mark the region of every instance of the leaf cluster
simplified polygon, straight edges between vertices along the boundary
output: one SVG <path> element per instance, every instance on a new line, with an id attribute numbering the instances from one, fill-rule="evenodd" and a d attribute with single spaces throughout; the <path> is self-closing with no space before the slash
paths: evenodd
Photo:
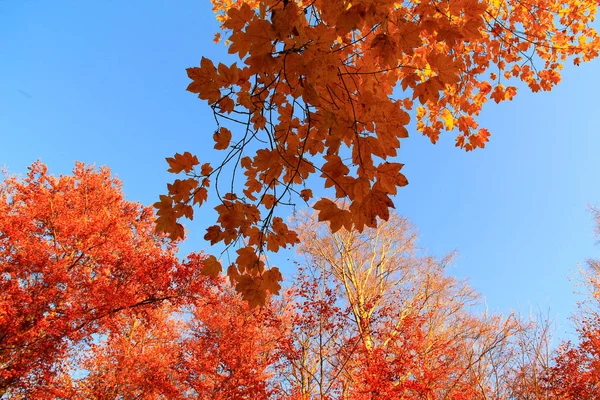
<path id="1" fill-rule="evenodd" d="M 187 89 L 211 106 L 215 119 L 214 147 L 225 155 L 219 165 L 202 164 L 190 153 L 178 154 L 167 160 L 173 173 L 186 173 L 186 177 L 169 185 L 169 191 L 156 205 L 159 216 L 157 229 L 176 239 L 185 235 L 179 218 L 193 218 L 193 206 L 205 202 L 212 181 L 219 201 L 217 223 L 208 227 L 205 240 L 239 248 L 237 260 L 227 268 L 228 275 L 253 304 L 262 304 L 267 292 L 274 293 L 279 289 L 271 283 L 279 273 L 265 276 L 264 253 L 297 244 L 299 238 L 274 211 L 282 206 L 313 200 L 312 182 L 320 180 L 333 198 L 346 201 L 347 207 L 341 209 L 336 201 L 321 197 L 312 205 L 334 233 L 341 229 L 361 231 L 388 219 L 397 190 L 408 183 L 396 159 L 401 143 L 407 136 L 412 113 L 416 121 L 415 127 L 435 144 L 443 130 L 457 130 L 456 146 L 468 151 L 484 147 L 491 134 L 474 120 L 486 102 L 511 100 L 517 92 L 516 80 L 523 82 L 533 91 L 549 90 L 560 81 L 560 69 L 569 57 L 576 64 L 597 57 L 600 39 L 592 26 L 597 4 L 593 1 L 460 0 L 456 1 L 336 0 L 213 0 L 214 9 L 222 27 L 229 53 L 238 56 L 239 62 L 219 65 L 203 57 L 199 66 L 187 69 L 191 82 Z M 219 179 L 226 165 L 234 169 L 223 184 Z M 210 273 L 219 269 L 213 262 Z"/>

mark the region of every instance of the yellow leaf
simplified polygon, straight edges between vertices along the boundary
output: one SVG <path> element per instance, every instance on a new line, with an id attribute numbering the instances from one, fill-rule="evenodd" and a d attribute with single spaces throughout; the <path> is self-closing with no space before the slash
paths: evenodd
<path id="1" fill-rule="evenodd" d="M 446 107 L 442 112 L 440 116 L 440 117 L 444 123 L 445 126 L 448 131 L 452 130 L 454 126 L 454 118 L 451 113 Z"/>

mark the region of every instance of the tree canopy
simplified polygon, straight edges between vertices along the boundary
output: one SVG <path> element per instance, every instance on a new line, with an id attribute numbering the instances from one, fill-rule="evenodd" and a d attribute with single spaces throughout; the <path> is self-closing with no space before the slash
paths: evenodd
<path id="1" fill-rule="evenodd" d="M 175 180 L 155 205 L 158 210 L 157 228 L 177 240 L 185 235 L 181 217 L 192 219 L 195 205 L 201 206 L 207 199 L 211 184 L 218 199 L 216 224 L 209 226 L 204 237 L 212 244 L 220 243 L 236 249 L 237 258 L 226 270 L 239 292 L 253 305 L 264 304 L 267 293 L 279 293 L 281 276 L 276 268 L 265 269 L 264 253 L 297 244 L 298 236 L 277 211 L 283 206 L 311 202 L 321 221 L 327 221 L 333 233 L 341 229 L 360 231 L 389 218 L 393 195 L 409 182 L 401 171 L 403 164 L 396 159 L 401 141 L 408 137 L 408 124 L 414 119 L 416 129 L 435 143 L 443 131 L 457 130 L 456 146 L 468 151 L 484 147 L 491 133 L 475 121 L 485 102 L 512 100 L 518 90 L 547 91 L 560 82 L 562 65 L 569 60 L 577 65 L 598 56 L 600 38 L 592 26 L 597 7 L 596 1 L 461 0 L 457 1 L 323 0 L 213 0 L 214 11 L 220 23 L 228 51 L 240 61 L 225 65 L 203 57 L 199 66 L 187 69 L 191 82 L 187 88 L 212 108 L 215 117 L 214 148 L 224 153 L 220 163 L 210 165 L 188 151 L 167 159 L 172 173 L 185 175 Z M 315 182 L 331 194 L 312 203 Z M 216 256 L 209 261 L 211 275 L 223 270 Z"/>
<path id="2" fill-rule="evenodd" d="M 175 248 L 165 237 L 154 232 L 154 216 L 151 208 L 127 201 L 123 197 L 120 184 L 105 167 L 97 171 L 78 162 L 71 176 L 53 177 L 39 161 L 31 166 L 26 178 L 8 177 L 0 186 L 0 398 L 6 393 L 14 396 L 23 391 L 36 398 L 29 390 L 33 388 L 43 389 L 61 370 L 60 360 L 69 354 L 71 347 L 91 342 L 94 334 L 101 334 L 123 313 L 141 313 L 168 300 L 176 304 L 201 293 L 202 280 L 198 281 L 201 257 L 193 255 L 187 263 L 181 263 L 175 255 Z"/>

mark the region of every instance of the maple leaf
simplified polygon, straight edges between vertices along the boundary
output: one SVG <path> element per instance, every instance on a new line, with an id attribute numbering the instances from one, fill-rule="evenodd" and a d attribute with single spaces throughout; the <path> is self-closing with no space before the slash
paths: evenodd
<path id="1" fill-rule="evenodd" d="M 176 220 L 172 219 L 159 217 L 156 222 L 157 228 L 161 231 L 168 233 L 170 239 L 174 241 L 185 238 L 185 233 L 184 226 L 180 223 L 176 222 Z"/>
<path id="2" fill-rule="evenodd" d="M 326 162 L 321 169 L 322 173 L 322 177 L 326 178 L 325 183 L 325 187 L 329 187 L 339 183 L 339 179 L 338 178 L 348 174 L 350 170 L 343 162 L 341 158 L 337 155 L 325 155 Z"/>
<path id="3" fill-rule="evenodd" d="M 241 272 L 246 271 L 258 270 L 260 273 L 261 263 L 256 252 L 255 248 L 251 246 L 247 246 L 237 250 L 238 256 L 236 260 L 236 263 Z"/>
<path id="4" fill-rule="evenodd" d="M 421 29 L 418 24 L 410 21 L 402 20 L 398 25 L 398 47 L 404 52 L 408 54 L 413 54 L 415 49 L 419 48 L 422 44 L 422 39 L 420 35 Z"/>
<path id="5" fill-rule="evenodd" d="M 233 33 L 228 39 L 232 45 L 229 46 L 228 53 L 233 54 L 238 53 L 240 58 L 243 59 L 248 53 L 250 51 L 251 45 L 250 41 L 248 41 L 244 32 L 238 32 Z M 241 101 L 240 104 L 244 104 Z"/>
<path id="6" fill-rule="evenodd" d="M 215 143 L 214 148 L 218 150 L 223 150 L 228 148 L 231 140 L 232 134 L 230 130 L 226 128 L 222 127 L 221 127 L 219 131 L 215 132 L 213 136 Z"/>
<path id="7" fill-rule="evenodd" d="M 239 31 L 244 28 L 247 23 L 254 17 L 255 13 L 247 3 L 243 3 L 239 9 L 234 7 L 227 9 L 227 18 L 224 24 L 225 28 Z"/>
<path id="8" fill-rule="evenodd" d="M 225 96 L 218 101 L 219 110 L 223 113 L 230 113 L 234 111 L 235 109 L 235 103 L 229 96 Z"/>
<path id="9" fill-rule="evenodd" d="M 377 178 L 376 184 L 373 186 L 373 190 L 377 190 L 384 193 L 397 194 L 397 187 L 407 186 L 408 182 L 405 176 L 400 171 L 404 165 L 399 163 L 385 163 L 378 166 L 376 174 Z"/>
<path id="10" fill-rule="evenodd" d="M 347 231 L 352 229 L 352 214 L 347 210 L 340 209 L 334 202 L 326 198 L 323 198 L 314 204 L 313 208 L 320 211 L 319 214 L 319 221 L 330 221 L 330 228 L 333 233 L 337 232 L 343 225 Z"/>
<path id="11" fill-rule="evenodd" d="M 234 286 L 235 288 L 235 285 L 240 275 L 238 270 L 235 264 L 231 264 L 228 268 L 227 271 L 227 275 L 229 279 L 230 284 Z"/>
<path id="12" fill-rule="evenodd" d="M 203 57 L 201 61 L 201 67 L 187 68 L 188 77 L 193 80 L 188 86 L 187 90 L 193 93 L 197 93 L 201 99 L 208 100 L 210 104 L 216 102 L 221 96 L 220 87 L 217 83 L 217 70 L 211 60 Z"/>
<path id="13" fill-rule="evenodd" d="M 300 197 L 305 201 L 307 201 L 313 197 L 313 194 L 311 189 L 303 189 L 300 193 Z"/>
<path id="14" fill-rule="evenodd" d="M 183 180 L 176 179 L 173 183 L 167 185 L 169 192 L 174 202 L 186 202 L 190 198 L 191 192 L 198 186 L 198 182 L 192 178 L 187 179 Z M 162 198 L 161 201 L 162 204 Z"/>
<path id="15" fill-rule="evenodd" d="M 221 82 L 224 87 L 229 86 L 237 83 L 239 79 L 239 70 L 234 62 L 229 68 L 225 64 L 219 63 L 217 70 L 218 72 L 218 78 Z"/>
<path id="16" fill-rule="evenodd" d="M 490 97 L 497 103 L 501 102 L 501 101 L 505 100 L 506 97 L 504 85 L 500 84 L 495 87 L 495 88 L 491 96 Z"/>
<path id="17" fill-rule="evenodd" d="M 245 275 L 241 275 L 237 278 L 236 291 L 241 294 L 243 299 L 248 302 L 249 308 L 254 308 L 260 306 L 264 306 L 266 299 L 266 291 L 262 287 L 262 280 L 252 276 L 244 274 Z"/>
<path id="18" fill-rule="evenodd" d="M 383 62 L 383 65 L 394 67 L 397 65 L 397 55 L 396 42 L 389 36 L 391 35 L 383 34 L 376 35 L 371 43 L 371 49 L 375 52 L 377 56 L 381 58 Z"/>
<path id="19" fill-rule="evenodd" d="M 365 197 L 361 205 L 360 209 L 366 220 L 365 224 L 370 227 L 377 227 L 377 217 L 386 220 L 389 218 L 389 208 L 394 208 L 393 202 L 385 192 L 381 191 L 373 190 L 369 195 Z"/>
<path id="20" fill-rule="evenodd" d="M 203 275 L 205 275 L 214 278 L 218 277 L 222 271 L 222 267 L 220 262 L 214 256 L 210 255 L 203 262 L 203 266 L 201 271 Z"/>
<path id="21" fill-rule="evenodd" d="M 263 197 L 262 203 L 267 209 L 271 209 L 276 203 L 276 197 L 271 194 L 265 194 Z"/>
<path id="22" fill-rule="evenodd" d="M 439 92 L 443 89 L 443 85 L 439 78 L 440 77 L 434 77 L 416 86 L 413 93 L 413 99 L 418 98 L 422 104 L 426 104 L 428 101 L 433 102 L 438 102 L 440 94 Z"/>
<path id="23" fill-rule="evenodd" d="M 510 86 L 506 88 L 505 94 L 505 98 L 508 100 L 512 100 L 514 96 L 515 96 L 517 92 L 517 88 L 513 86 Z"/>
<path id="24" fill-rule="evenodd" d="M 162 195 L 159 196 L 160 201 L 153 204 L 153 207 L 159 210 L 169 209 L 172 208 L 173 200 L 170 196 Z"/>
<path id="25" fill-rule="evenodd" d="M 182 171 L 186 172 L 190 172 L 194 166 L 199 165 L 200 163 L 197 157 L 193 155 L 189 152 L 182 154 L 177 153 L 173 158 L 165 158 L 170 167 L 168 171 L 176 174 Z"/>
<path id="26" fill-rule="evenodd" d="M 208 241 L 213 245 L 217 243 L 222 240 L 223 236 L 224 236 L 221 229 L 218 225 L 209 226 L 206 230 L 207 233 L 204 235 L 204 239 Z"/>
<path id="27" fill-rule="evenodd" d="M 282 275 L 277 267 L 273 267 L 268 270 L 264 271 L 262 275 L 262 288 L 267 291 L 274 295 L 278 295 L 281 288 L 280 284 L 283 279 Z"/>
<path id="28" fill-rule="evenodd" d="M 477 134 L 472 135 L 469 137 L 469 141 L 472 147 L 474 148 L 479 147 L 479 148 L 483 148 L 485 147 L 485 143 L 489 141 L 489 138 L 490 134 L 487 130 L 483 128 L 479 130 Z"/>
<path id="29" fill-rule="evenodd" d="M 249 41 L 250 45 L 249 52 L 251 52 L 253 56 L 259 56 L 269 54 L 273 47 L 272 41 L 276 36 L 274 29 L 271 22 L 263 20 L 252 20 L 246 28 L 245 36 L 246 35 L 245 40 Z"/>
<path id="30" fill-rule="evenodd" d="M 452 57 L 444 54 L 435 54 L 428 57 L 428 60 L 431 65 L 433 70 L 437 73 L 440 81 L 445 84 L 451 84 L 456 83 L 459 79 L 458 73 L 459 73 L 458 65 L 457 64 Z"/>
<path id="31" fill-rule="evenodd" d="M 337 26 L 341 34 L 345 34 L 353 30 L 358 28 L 362 21 L 361 10 L 357 7 L 352 7 L 340 14 L 336 22 L 336 26 Z"/>
<path id="32" fill-rule="evenodd" d="M 193 203 L 195 204 L 202 205 L 203 202 L 207 200 L 208 196 L 208 192 L 206 188 L 203 187 L 198 189 L 197 190 L 194 195 L 193 199 Z"/>
<path id="33" fill-rule="evenodd" d="M 442 111 L 442 112 L 441 116 L 440 116 L 447 130 L 452 130 L 454 126 L 454 118 L 451 112 L 447 108 Z"/>
<path id="34" fill-rule="evenodd" d="M 213 170 L 212 165 L 211 167 L 210 163 L 206 163 L 201 166 L 201 175 L 205 176 L 209 176 L 210 174 Z M 207 185 L 203 185 L 201 186 L 205 186 Z"/>

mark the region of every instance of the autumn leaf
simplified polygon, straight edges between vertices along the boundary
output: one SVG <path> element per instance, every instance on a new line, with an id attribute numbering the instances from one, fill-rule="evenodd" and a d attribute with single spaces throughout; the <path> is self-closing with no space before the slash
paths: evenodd
<path id="1" fill-rule="evenodd" d="M 227 18 L 224 24 L 225 28 L 234 30 L 240 30 L 244 28 L 247 23 L 251 20 L 254 15 L 254 12 L 247 3 L 243 3 L 239 9 L 234 7 L 227 9 Z"/>
<path id="2" fill-rule="evenodd" d="M 222 127 L 213 136 L 213 138 L 215 142 L 214 148 L 217 150 L 224 150 L 228 148 L 231 140 L 232 134 L 230 130 L 226 128 Z"/>
<path id="3" fill-rule="evenodd" d="M 439 79 L 442 83 L 447 84 L 451 84 L 456 83 L 459 79 L 459 70 L 457 64 L 451 56 L 444 54 L 437 54 L 437 53 L 428 57 L 428 60 L 432 66 L 432 69 L 436 72 Z"/>
<path id="4" fill-rule="evenodd" d="M 416 86 L 413 93 L 413 99 L 418 98 L 422 104 L 426 104 L 428 102 L 438 102 L 440 94 L 439 92 L 443 89 L 443 85 L 438 77 L 434 77 Z"/>
<path id="5" fill-rule="evenodd" d="M 248 271 L 259 270 L 259 259 L 257 254 L 255 248 L 250 246 L 246 246 L 237 250 L 238 258 L 237 256 L 236 263 L 241 272 Z"/>
<path id="6" fill-rule="evenodd" d="M 229 68 L 225 64 L 219 63 L 217 70 L 218 72 L 218 79 L 222 82 L 222 86 L 226 87 L 237 83 L 239 79 L 239 70 L 234 62 Z"/>
<path id="7" fill-rule="evenodd" d="M 173 184 L 169 184 L 167 185 L 170 195 L 174 202 L 187 202 L 191 196 L 191 192 L 198 186 L 198 181 L 192 178 L 181 180 L 178 179 L 173 182 Z"/>
<path id="8" fill-rule="evenodd" d="M 370 227 L 376 227 L 378 217 L 386 221 L 389 217 L 389 209 L 394 207 L 393 203 L 385 192 L 373 190 L 368 196 L 366 196 L 361 205 L 361 211 L 366 219 L 366 225 Z"/>
<path id="9" fill-rule="evenodd" d="M 222 271 L 222 267 L 220 262 L 214 256 L 210 255 L 203 262 L 203 266 L 201 271 L 203 275 L 210 276 L 208 277 L 214 278 L 218 277 Z"/>
<path id="10" fill-rule="evenodd" d="M 353 30 L 358 28 L 362 21 L 360 5 L 357 7 L 351 7 L 347 10 L 339 15 L 336 24 L 341 34 L 345 35 L 347 33 Z"/>
<path id="11" fill-rule="evenodd" d="M 313 197 L 313 194 L 311 189 L 303 189 L 300 193 L 300 197 L 305 201 L 307 201 Z"/>
<path id="12" fill-rule="evenodd" d="M 260 306 L 264 306 L 266 299 L 266 291 L 262 287 L 262 282 L 261 280 L 250 275 L 241 275 L 237 278 L 236 291 L 241 294 L 243 299 L 248 302 L 249 308 L 254 308 Z"/>
<path id="13" fill-rule="evenodd" d="M 189 152 L 182 154 L 177 153 L 173 158 L 165 158 L 170 167 L 168 171 L 176 174 L 183 171 L 187 173 L 191 171 L 193 167 L 200 164 L 197 157 L 193 155 Z"/>
<path id="14" fill-rule="evenodd" d="M 373 190 L 377 190 L 384 193 L 397 194 L 397 187 L 407 186 L 408 182 L 405 176 L 400 171 L 404 165 L 397 163 L 385 163 L 378 166 L 377 171 L 377 179 L 376 183 L 373 187 Z"/>
<path id="15" fill-rule="evenodd" d="M 504 101 L 506 97 L 504 85 L 500 84 L 495 87 L 493 92 L 490 97 L 497 103 Z"/>
<path id="16" fill-rule="evenodd" d="M 212 165 L 211 167 L 210 163 L 206 163 L 201 166 L 201 175 L 205 176 L 209 176 L 213 170 Z M 206 185 L 201 185 L 204 186 Z"/>
<path id="17" fill-rule="evenodd" d="M 349 211 L 341 209 L 333 202 L 326 198 L 321 198 L 313 207 L 314 209 L 319 211 L 319 221 L 329 221 L 331 230 L 334 233 L 338 231 L 342 226 L 346 228 L 346 230 L 351 230 L 352 226 L 352 217 Z"/>
<path id="18" fill-rule="evenodd" d="M 281 288 L 280 284 L 283 279 L 282 275 L 277 267 L 273 267 L 265 271 L 262 275 L 262 288 L 274 295 L 278 295 Z"/>
<path id="19" fill-rule="evenodd" d="M 271 209 L 276 203 L 276 199 L 274 195 L 270 194 L 265 194 L 263 197 L 262 203 L 267 209 Z"/>
<path id="20" fill-rule="evenodd" d="M 442 111 L 442 112 L 441 116 L 440 116 L 447 130 L 452 130 L 454 126 L 454 118 L 451 112 L 447 108 Z"/>
<path id="21" fill-rule="evenodd" d="M 567 0 L 559 5 L 545 4 L 533 8 L 512 2 L 467 0 L 437 3 L 376 1 L 366 2 L 325 1 L 305 3 L 287 1 L 271 3 L 261 0 L 211 0 L 222 30 L 228 33 L 227 52 L 237 59 L 230 63 L 217 63 L 201 57 L 200 65 L 187 69 L 191 81 L 188 88 L 210 107 L 216 120 L 215 149 L 227 150 L 211 172 L 203 171 L 194 190 L 189 190 L 197 204 L 205 202 L 210 182 L 216 193 L 236 192 L 236 202 L 219 197 L 217 224 L 210 227 L 206 237 L 213 243 L 243 243 L 261 255 L 295 244 L 297 237 L 284 231 L 275 232 L 271 223 L 285 208 L 310 199 L 319 185 L 327 191 L 315 204 L 320 221 L 328 221 L 331 230 L 364 230 L 387 218 L 398 188 L 409 183 L 400 170 L 399 149 L 411 126 L 435 144 L 446 131 L 458 130 L 455 145 L 467 151 L 483 148 L 491 136 L 476 120 L 486 104 L 515 99 L 519 80 L 534 92 L 550 90 L 560 82 L 563 64 L 572 59 L 578 63 L 598 57 L 600 38 L 592 23 L 596 10 L 594 0 Z M 187 191 L 172 184 L 169 189 L 175 203 L 158 215 L 160 226 L 178 237 L 183 228 L 175 225 L 172 220 L 192 215 L 185 203 Z M 173 171 L 190 173 L 193 162 L 171 165 Z M 253 263 L 249 255 L 240 259 L 246 265 L 237 265 L 241 274 Z M 231 146 L 233 126 L 241 137 Z M 419 102 L 411 125 L 413 100 Z M 344 208 L 337 205 L 326 197 L 335 198 Z"/>
<path id="22" fill-rule="evenodd" d="M 217 83 L 217 71 L 212 61 L 206 58 L 202 57 L 201 63 L 201 67 L 188 68 L 187 71 L 189 77 L 193 81 L 188 85 L 187 90 L 193 93 L 197 93 L 200 99 L 207 100 L 212 104 L 219 100 L 221 96 L 220 90 L 221 86 Z"/>
<path id="23" fill-rule="evenodd" d="M 208 192 L 206 188 L 202 187 L 203 188 L 198 188 L 195 193 L 193 199 L 193 203 L 195 204 L 202 205 L 203 202 L 207 200 L 208 194 Z"/>

